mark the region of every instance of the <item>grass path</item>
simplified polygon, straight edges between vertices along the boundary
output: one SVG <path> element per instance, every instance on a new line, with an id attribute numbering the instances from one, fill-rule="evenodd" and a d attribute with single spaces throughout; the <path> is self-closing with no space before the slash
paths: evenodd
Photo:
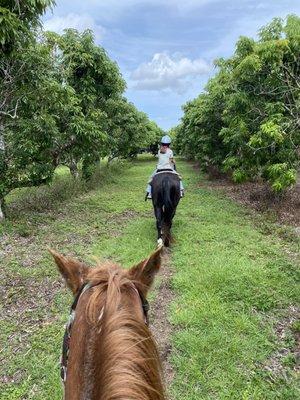
<path id="1" fill-rule="evenodd" d="M 213 399 L 299 399 L 299 384 L 297 387 L 297 372 L 300 368 L 296 366 L 296 345 L 294 335 L 299 328 L 296 321 L 300 314 L 296 305 L 300 298 L 299 283 L 299 261 L 293 256 L 299 249 L 299 243 L 289 243 L 282 241 L 276 233 L 267 235 L 263 232 L 259 216 L 253 217 L 242 208 L 211 190 L 205 189 L 198 184 L 199 179 L 186 164 L 180 168 L 184 176 L 190 176 L 188 197 L 180 208 L 174 228 L 174 233 L 178 240 L 172 251 L 172 258 L 176 271 L 173 280 L 173 287 L 178 296 L 171 309 L 170 318 L 177 328 L 173 341 L 175 351 L 172 358 L 175 369 L 176 376 L 172 389 L 172 398 L 184 400 Z"/>
<path id="2" fill-rule="evenodd" d="M 299 287 L 296 280 L 297 262 L 294 256 L 297 244 L 281 240 L 277 233 L 267 235 L 244 210 L 218 193 L 198 187 L 199 175 L 189 164 L 181 162 L 179 168 L 185 179 L 188 196 L 180 203 L 173 230 L 176 241 L 172 249 L 171 260 L 173 273 L 172 286 L 177 298 L 170 305 L 169 318 L 173 326 L 171 362 L 175 376 L 170 388 L 171 400 L 226 399 L 295 399 L 297 395 L 295 344 L 294 333 L 299 334 L 295 320 L 298 313 Z M 154 222 L 150 203 L 143 203 L 144 184 L 153 169 L 154 160 L 142 159 L 129 168 L 110 172 L 103 185 L 93 190 L 69 197 L 63 202 L 49 200 L 48 192 L 40 194 L 40 202 L 47 200 L 47 210 L 37 204 L 26 208 L 26 196 L 37 198 L 34 189 L 25 194 L 22 201 L 15 195 L 12 201 L 25 207 L 22 213 L 15 213 L 14 219 L 0 227 L 0 254 L 1 262 L 0 279 L 4 301 L 1 305 L 0 346 L 0 400 L 43 399 L 59 400 L 61 396 L 58 365 L 63 329 L 71 299 L 63 286 L 56 270 L 45 249 L 49 246 L 90 261 L 94 255 L 115 260 L 129 267 L 152 252 L 155 242 Z"/>

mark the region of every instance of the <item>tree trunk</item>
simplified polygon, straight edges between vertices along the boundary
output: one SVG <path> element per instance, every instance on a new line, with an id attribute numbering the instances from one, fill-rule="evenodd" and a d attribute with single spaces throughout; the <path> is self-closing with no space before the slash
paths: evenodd
<path id="1" fill-rule="evenodd" d="M 3 171 L 4 163 L 4 159 L 5 147 L 4 136 L 3 131 L 4 133 L 4 126 L 2 122 L 0 120 L 0 175 L 0 180 L 4 180 L 4 169 Z M 0 223 L 3 219 L 4 220 L 5 215 L 4 214 L 4 197 L 0 197 Z"/>
<path id="2" fill-rule="evenodd" d="M 4 207 L 5 203 L 4 198 L 1 199 L 0 197 L 0 224 L 5 218 Z"/>
<path id="3" fill-rule="evenodd" d="M 5 149 L 5 145 L 4 141 L 3 132 L 4 128 L 2 124 L 0 122 L 0 152 L 1 150 L 4 154 Z"/>
<path id="4" fill-rule="evenodd" d="M 117 158 L 117 156 L 112 154 L 112 156 L 111 154 L 108 158 L 107 165 L 109 166 L 112 162 L 113 160 Z"/>
<path id="5" fill-rule="evenodd" d="M 69 162 L 69 166 L 70 172 L 73 178 L 76 179 L 79 177 L 79 173 L 77 163 L 75 160 L 76 159 L 71 159 L 70 164 Z"/>

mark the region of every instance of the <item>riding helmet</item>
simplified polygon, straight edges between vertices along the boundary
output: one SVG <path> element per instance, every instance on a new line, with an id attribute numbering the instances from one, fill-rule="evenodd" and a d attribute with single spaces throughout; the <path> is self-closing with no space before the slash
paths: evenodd
<path id="1" fill-rule="evenodd" d="M 161 144 L 165 144 L 169 145 L 171 143 L 171 139 L 169 135 L 164 135 L 161 140 Z"/>

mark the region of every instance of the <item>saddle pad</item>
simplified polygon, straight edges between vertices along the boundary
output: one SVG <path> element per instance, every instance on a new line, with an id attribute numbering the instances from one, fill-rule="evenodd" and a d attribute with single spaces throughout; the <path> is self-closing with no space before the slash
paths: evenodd
<path id="1" fill-rule="evenodd" d="M 167 173 L 176 174 L 181 180 L 182 178 L 178 172 L 174 170 L 160 170 L 156 172 L 154 176 L 159 175 L 157 174 Z"/>

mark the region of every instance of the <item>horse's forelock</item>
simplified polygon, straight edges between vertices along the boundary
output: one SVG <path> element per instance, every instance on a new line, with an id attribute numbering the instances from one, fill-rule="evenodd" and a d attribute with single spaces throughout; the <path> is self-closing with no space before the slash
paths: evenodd
<path id="1" fill-rule="evenodd" d="M 92 287 L 90 296 L 86 308 L 86 313 L 88 321 L 93 324 L 97 324 L 102 321 L 99 318 L 100 313 L 104 314 L 106 318 L 110 315 L 114 314 L 119 307 L 121 300 L 121 292 L 123 293 L 133 287 L 133 282 L 128 277 L 126 271 L 122 270 L 119 266 L 110 262 L 100 265 L 96 268 L 91 270 L 87 278 Z"/>

